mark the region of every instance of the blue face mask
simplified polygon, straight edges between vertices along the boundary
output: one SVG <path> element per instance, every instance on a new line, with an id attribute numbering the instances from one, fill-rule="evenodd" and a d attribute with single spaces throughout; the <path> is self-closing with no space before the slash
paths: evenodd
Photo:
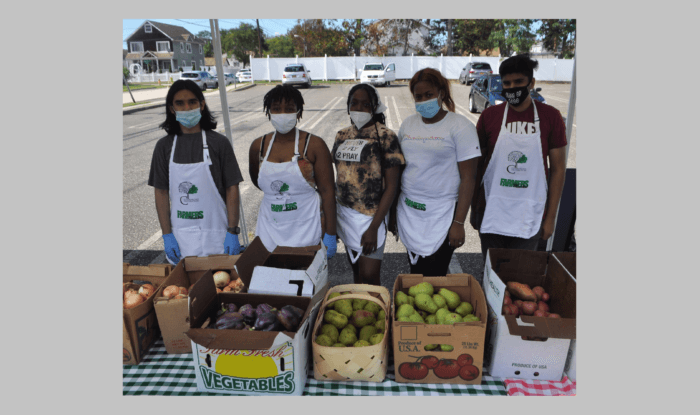
<path id="1" fill-rule="evenodd" d="M 189 111 L 176 111 L 176 120 L 183 126 L 187 128 L 191 128 L 195 126 L 200 122 L 201 116 L 201 109 L 197 108 Z"/>
<path id="2" fill-rule="evenodd" d="M 422 117 L 429 119 L 434 117 L 439 111 L 441 106 L 438 103 L 438 97 L 433 99 L 418 103 L 415 103 L 416 111 L 421 114 Z"/>

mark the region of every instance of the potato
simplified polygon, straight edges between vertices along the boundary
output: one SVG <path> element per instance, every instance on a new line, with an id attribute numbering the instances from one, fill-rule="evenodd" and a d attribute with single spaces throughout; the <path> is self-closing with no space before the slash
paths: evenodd
<path id="1" fill-rule="evenodd" d="M 537 296 L 535 295 L 527 284 L 520 283 L 514 282 L 508 282 L 506 285 L 507 290 L 513 295 L 518 298 L 525 301 L 537 301 Z"/>
<path id="2" fill-rule="evenodd" d="M 541 300 L 545 302 L 548 302 L 550 298 L 550 295 L 546 292 L 542 294 L 542 296 Z"/>
<path id="3" fill-rule="evenodd" d="M 533 315 L 534 313 L 538 308 L 536 303 L 532 301 L 523 301 L 521 309 L 523 314 L 528 315 Z"/>
<path id="4" fill-rule="evenodd" d="M 516 317 L 520 315 L 521 313 L 520 309 L 514 304 L 510 304 L 509 306 L 511 311 L 510 314 Z"/>
<path id="5" fill-rule="evenodd" d="M 546 292 L 545 291 L 544 288 L 540 286 L 537 286 L 531 289 L 536 296 L 538 301 L 541 300 L 542 294 Z"/>
<path id="6" fill-rule="evenodd" d="M 508 305 L 512 304 L 512 301 L 510 297 L 504 297 L 503 305 Z"/>
<path id="7" fill-rule="evenodd" d="M 542 301 L 538 301 L 537 304 L 537 308 L 545 312 L 549 312 L 549 308 L 548 304 Z"/>
<path id="8" fill-rule="evenodd" d="M 546 312 L 539 309 L 535 311 L 534 314 L 535 317 L 547 317 L 547 313 Z"/>
<path id="9" fill-rule="evenodd" d="M 514 300 L 512 304 L 516 305 L 516 307 L 520 310 L 522 310 L 522 306 L 523 302 L 522 300 Z"/>
<path id="10" fill-rule="evenodd" d="M 509 298 L 511 297 L 510 293 L 506 290 L 504 294 L 506 298 L 507 297 Z"/>
<path id="11" fill-rule="evenodd" d="M 562 317 L 558 314 L 554 313 L 551 313 L 547 316 L 550 318 L 560 318 Z"/>

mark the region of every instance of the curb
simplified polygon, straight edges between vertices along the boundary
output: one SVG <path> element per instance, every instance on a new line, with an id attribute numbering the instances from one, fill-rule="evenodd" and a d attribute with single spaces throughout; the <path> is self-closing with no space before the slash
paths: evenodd
<path id="1" fill-rule="evenodd" d="M 165 98 L 159 99 L 146 103 L 134 106 L 128 107 L 123 108 L 123 115 L 129 114 L 143 110 L 161 107 L 165 106 Z M 247 89 L 256 86 L 254 83 L 243 86 L 231 89 L 227 88 L 226 92 L 235 92 Z M 218 89 L 217 91 L 205 92 L 204 95 L 206 97 L 213 94 L 217 94 L 219 93 Z"/>

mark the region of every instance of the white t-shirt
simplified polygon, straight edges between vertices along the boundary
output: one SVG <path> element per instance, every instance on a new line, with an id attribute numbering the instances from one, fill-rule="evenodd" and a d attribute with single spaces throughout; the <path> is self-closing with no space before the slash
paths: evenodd
<path id="1" fill-rule="evenodd" d="M 457 199 L 460 177 L 457 163 L 462 161 L 481 156 L 478 137 L 475 125 L 465 117 L 449 111 L 442 120 L 433 124 L 425 124 L 419 114 L 414 114 L 405 119 L 401 125 L 398 136 L 405 159 L 406 166 L 402 176 L 401 190 L 419 200 L 423 198 L 437 199 L 450 198 Z"/>

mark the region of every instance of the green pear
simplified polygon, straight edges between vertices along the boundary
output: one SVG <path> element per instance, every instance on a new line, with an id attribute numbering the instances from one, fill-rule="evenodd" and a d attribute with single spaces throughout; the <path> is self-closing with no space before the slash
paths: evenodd
<path id="1" fill-rule="evenodd" d="M 433 300 L 438 307 L 439 308 L 443 308 L 447 307 L 446 299 L 439 294 L 434 294 L 432 297 Z"/>
<path id="2" fill-rule="evenodd" d="M 435 350 L 439 345 L 437 344 L 428 344 L 423 348 L 427 351 Z"/>
<path id="3" fill-rule="evenodd" d="M 442 351 L 446 351 L 448 352 L 454 350 L 454 347 L 450 345 L 441 344 L 440 347 Z"/>
<path id="4" fill-rule="evenodd" d="M 438 293 L 443 297 L 444 297 L 450 310 L 453 310 L 460 305 L 461 301 L 460 297 L 457 293 L 447 289 L 441 288 Z"/>
<path id="5" fill-rule="evenodd" d="M 338 341 L 346 346 L 350 346 L 354 344 L 358 340 L 356 334 L 350 328 L 346 328 L 341 331 L 339 336 Z M 353 326 L 349 326 L 347 327 L 351 327 Z"/>
<path id="6" fill-rule="evenodd" d="M 438 324 L 445 324 L 444 321 L 445 316 L 448 314 L 449 314 L 449 310 L 446 308 L 441 308 L 437 310 L 436 315 L 437 320 Z"/>
<path id="7" fill-rule="evenodd" d="M 368 325 L 372 325 L 376 322 L 376 318 L 374 314 L 369 311 L 363 310 L 355 310 L 353 314 L 349 321 L 354 327 L 361 328 Z"/>
<path id="8" fill-rule="evenodd" d="M 336 343 L 331 347 L 347 347 L 342 343 Z"/>
<path id="9" fill-rule="evenodd" d="M 404 293 L 400 291 L 398 291 L 395 297 L 395 301 L 396 307 L 399 307 L 404 304 L 408 304 L 408 296 Z"/>
<path id="10" fill-rule="evenodd" d="M 409 321 L 414 322 L 426 324 L 423 318 L 417 312 L 409 316 L 408 317 Z"/>
<path id="11" fill-rule="evenodd" d="M 426 282 L 422 282 L 409 288 L 408 295 L 414 297 L 418 294 L 422 293 L 431 296 L 433 295 L 434 291 L 432 284 Z"/>
<path id="12" fill-rule="evenodd" d="M 377 315 L 377 320 L 380 321 L 384 321 L 386 318 L 386 313 L 382 308 Z"/>
<path id="13" fill-rule="evenodd" d="M 373 335 L 377 334 L 377 329 L 374 325 L 363 326 L 358 337 L 359 340 L 363 340 L 368 341 Z"/>
<path id="14" fill-rule="evenodd" d="M 415 313 L 416 311 L 413 306 L 412 306 L 408 304 L 404 304 L 399 307 L 397 311 L 397 317 L 403 317 L 401 316 L 407 317 Z"/>
<path id="15" fill-rule="evenodd" d="M 378 333 L 370 337 L 369 342 L 371 345 L 375 345 L 380 343 L 382 340 L 384 336 L 384 334 L 382 333 Z"/>
<path id="16" fill-rule="evenodd" d="M 339 335 L 339 331 L 338 330 L 334 325 L 330 324 L 324 324 L 321 328 L 321 334 L 329 336 L 332 340 L 333 343 L 336 343 L 338 339 Z"/>
<path id="17" fill-rule="evenodd" d="M 459 306 L 455 308 L 455 312 L 459 314 L 463 317 L 467 315 L 467 314 L 471 314 L 474 310 L 472 305 L 468 302 L 461 302 Z"/>
<path id="18" fill-rule="evenodd" d="M 425 323 L 428 324 L 437 324 L 437 318 L 435 314 L 429 314 L 425 319 Z"/>
<path id="19" fill-rule="evenodd" d="M 448 324 L 446 325 L 453 324 L 463 322 L 463 321 L 460 315 L 456 313 L 449 313 L 444 317 L 443 324 Z"/>
<path id="20" fill-rule="evenodd" d="M 353 347 L 363 347 L 372 345 L 367 341 L 363 340 L 359 340 L 353 344 Z"/>
<path id="21" fill-rule="evenodd" d="M 339 330 L 345 327 L 348 323 L 348 318 L 344 315 L 339 313 L 334 310 L 326 310 L 324 317 L 324 321 L 333 325 Z"/>
<path id="22" fill-rule="evenodd" d="M 330 337 L 322 334 L 322 335 L 317 336 L 316 341 L 316 343 L 322 346 L 332 346 L 334 343 Z"/>
<path id="23" fill-rule="evenodd" d="M 439 308 L 433 300 L 431 296 L 425 293 L 419 293 L 415 296 L 416 308 L 417 308 L 431 314 L 435 313 Z"/>
<path id="24" fill-rule="evenodd" d="M 341 296 L 341 293 L 337 292 L 336 292 L 329 294 L 329 295 L 327 299 L 330 300 L 336 297 Z"/>
<path id="25" fill-rule="evenodd" d="M 407 297 L 408 301 L 408 304 L 412 306 L 416 305 L 415 304 L 415 300 L 414 297 L 410 296 Z"/>
<path id="26" fill-rule="evenodd" d="M 369 300 L 356 299 L 352 299 L 352 303 L 353 311 L 362 310 L 368 301 Z"/>
<path id="27" fill-rule="evenodd" d="M 332 304 L 334 310 L 344 315 L 348 318 L 351 318 L 353 312 L 352 301 L 348 299 L 341 299 L 343 300 L 338 300 Z"/>
<path id="28" fill-rule="evenodd" d="M 374 326 L 375 327 L 376 327 L 378 331 L 376 332 L 380 333 L 384 333 L 386 329 L 386 322 L 383 318 L 382 320 L 377 321 Z"/>
<path id="29" fill-rule="evenodd" d="M 364 310 L 372 312 L 376 317 L 381 310 L 382 312 L 382 310 L 381 306 L 371 301 L 368 301 L 363 308 Z"/>

